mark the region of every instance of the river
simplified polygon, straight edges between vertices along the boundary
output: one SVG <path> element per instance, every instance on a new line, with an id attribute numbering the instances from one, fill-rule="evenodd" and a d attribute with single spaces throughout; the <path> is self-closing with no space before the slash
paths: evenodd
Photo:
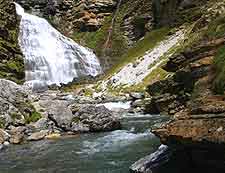
<path id="1" fill-rule="evenodd" d="M 24 144 L 25 145 L 11 145 L 0 152 L 0 165 L 1 163 L 0 172 L 3 173 L 128 173 L 130 165 L 139 159 L 151 153 L 157 149 L 160 144 L 159 140 L 147 129 L 166 120 L 168 118 L 157 115 L 128 114 L 127 113 L 122 116 L 121 121 L 124 129 L 111 132 L 91 134 L 85 134 L 74 137 L 66 137 L 56 140 L 46 140 Z"/>

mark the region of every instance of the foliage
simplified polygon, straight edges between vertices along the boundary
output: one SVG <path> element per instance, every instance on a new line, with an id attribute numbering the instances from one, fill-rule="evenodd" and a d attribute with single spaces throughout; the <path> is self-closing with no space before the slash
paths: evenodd
<path id="1" fill-rule="evenodd" d="M 26 116 L 25 119 L 27 124 L 31 123 L 32 122 L 36 122 L 43 117 L 41 115 L 39 112 L 33 111 L 35 112 L 31 112 L 33 113 L 29 116 Z"/>

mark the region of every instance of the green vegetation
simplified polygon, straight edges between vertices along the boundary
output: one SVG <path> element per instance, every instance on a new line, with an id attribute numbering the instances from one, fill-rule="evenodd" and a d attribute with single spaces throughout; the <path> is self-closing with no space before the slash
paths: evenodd
<path id="1" fill-rule="evenodd" d="M 4 128 L 5 126 L 5 122 L 6 124 L 5 118 L 1 117 L 0 118 L 0 128 Z"/>
<path id="2" fill-rule="evenodd" d="M 215 20 L 210 23 L 208 29 L 207 27 L 207 31 L 206 31 L 204 36 L 209 39 L 215 39 L 220 38 L 225 35 L 225 17 L 222 15 L 223 16 L 219 17 Z"/>
<path id="3" fill-rule="evenodd" d="M 29 116 L 26 116 L 25 119 L 26 123 L 28 124 L 32 122 L 36 122 L 40 119 L 42 118 L 41 114 L 35 111 L 36 112 L 31 112 L 33 113 Z"/>
<path id="4" fill-rule="evenodd" d="M 73 117 L 72 122 L 77 123 L 81 120 L 80 119 L 79 117 Z"/>
<path id="5" fill-rule="evenodd" d="M 120 68 L 129 63 L 132 62 L 138 58 L 143 56 L 146 52 L 154 48 L 159 42 L 164 40 L 170 31 L 169 28 L 162 28 L 154 30 L 153 31 L 148 33 L 144 38 L 144 39 L 137 42 L 135 46 L 130 49 L 129 49 L 127 53 L 120 58 L 122 60 L 116 64 L 108 71 L 106 73 L 106 77 L 108 77 L 118 71 Z"/>
<path id="6" fill-rule="evenodd" d="M 10 80 L 11 80 L 17 83 L 22 83 L 24 78 L 24 64 L 22 54 L 20 51 L 18 43 L 18 39 L 19 25 L 18 19 L 15 17 L 16 15 L 12 13 L 11 7 L 11 3 L 7 2 L 9 1 L 4 1 L 0 6 L 0 22 L 1 28 L 3 33 L 0 38 L 0 60 L 1 58 L 0 67 L 0 78 L 4 78 Z M 4 20 L 8 18 L 9 20 Z"/>
<path id="7" fill-rule="evenodd" d="M 214 62 L 215 67 L 216 71 L 215 79 L 213 85 L 213 91 L 214 89 L 215 93 L 220 94 L 224 94 L 225 88 L 225 46 L 222 46 L 218 51 L 215 57 Z"/>
<path id="8" fill-rule="evenodd" d="M 21 114 L 17 113 L 13 113 L 10 115 L 13 120 L 20 119 L 21 119 Z"/>
<path id="9" fill-rule="evenodd" d="M 90 48 L 94 50 L 98 56 L 100 56 L 102 52 L 101 51 L 103 47 L 103 45 L 105 41 L 108 31 L 109 27 L 110 29 L 112 17 L 110 16 L 105 19 L 105 20 L 102 27 L 97 31 L 95 32 L 78 32 L 74 33 L 74 35 L 73 39 L 81 44 Z"/>

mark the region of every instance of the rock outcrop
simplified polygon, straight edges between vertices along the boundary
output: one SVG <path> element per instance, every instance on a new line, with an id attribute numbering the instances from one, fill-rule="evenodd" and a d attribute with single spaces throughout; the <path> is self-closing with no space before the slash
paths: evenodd
<path id="1" fill-rule="evenodd" d="M 116 117 L 113 112 L 107 109 L 103 106 L 95 107 L 97 106 L 89 105 L 85 105 L 87 106 L 82 106 L 78 108 L 76 106 L 72 106 L 72 109 L 75 114 L 74 115 L 72 126 L 72 131 L 77 132 L 81 131 L 86 132 L 84 131 L 97 132 L 103 132 L 108 131 L 117 130 L 121 128 L 121 125 L 119 121 Z"/>
<path id="2" fill-rule="evenodd" d="M 16 14 L 15 5 L 14 5 L 12 0 L 1 0 L 0 3 L 0 78 L 4 78 L 10 80 L 20 83 L 23 81 L 24 77 L 24 66 L 23 57 L 18 44 L 18 40 L 19 24 L 20 20 Z"/>
<path id="3" fill-rule="evenodd" d="M 153 0 L 153 9 L 154 23 L 158 26 L 162 26 L 174 24 L 181 22 L 184 22 L 184 20 L 193 20 L 192 17 L 196 17 L 194 13 L 195 13 L 195 9 L 196 9 L 202 6 L 206 3 L 207 3 L 207 0 L 200 0 L 202 1 L 194 0 Z M 191 11 L 193 13 L 191 14 L 187 14 L 187 11 Z"/>
<path id="4" fill-rule="evenodd" d="M 37 1 L 33 0 L 29 1 L 25 0 L 17 0 L 17 3 L 21 4 L 25 9 L 29 11 L 33 14 L 47 19 L 55 26 L 63 32 L 67 34 L 73 34 L 74 31 L 95 31 L 100 28 L 105 17 L 111 15 L 116 6 L 117 1 L 109 0 L 90 0 L 78 1 L 64 0 L 60 1 L 56 0 L 47 1 L 49 0 Z"/>
<path id="5" fill-rule="evenodd" d="M 114 113 L 115 112 L 110 111 L 103 106 L 97 107 L 95 103 L 90 104 L 90 99 L 86 101 L 72 95 L 61 94 L 56 92 L 48 92 L 34 96 L 33 101 L 34 99 L 33 105 L 34 104 L 38 111 L 42 112 L 43 118 L 38 121 L 33 125 L 35 128 L 44 130 L 43 127 L 45 127 L 54 133 L 57 132 L 70 132 L 77 133 L 96 132 L 100 132 L 116 130 L 122 128 L 119 120 Z"/>
<path id="6" fill-rule="evenodd" d="M 146 108 L 146 112 L 155 113 L 164 112 L 170 115 L 173 119 L 161 127 L 152 131 L 160 138 L 162 143 L 176 150 L 175 153 L 182 159 L 187 158 L 191 172 L 211 172 L 213 171 L 221 173 L 225 171 L 224 162 L 225 127 L 224 90 L 223 80 L 224 58 L 225 31 L 220 27 L 224 24 L 225 4 L 220 2 L 208 2 L 211 6 L 201 18 L 195 24 L 194 31 L 201 36 L 190 44 L 179 53 L 171 57 L 164 67 L 165 70 L 175 73 L 173 76 L 149 86 L 148 89 L 149 94 L 153 97 L 151 102 Z M 181 152 L 186 155 L 180 157 Z M 223 8 L 218 6 L 219 3 Z"/>
<path id="7" fill-rule="evenodd" d="M 30 104 L 28 97 L 27 91 L 22 87 L 13 82 L 2 79 L 0 79 L 0 126 L 1 128 L 5 128 L 11 125 L 22 125 L 30 122 L 35 115 L 35 111 L 34 107 Z"/>

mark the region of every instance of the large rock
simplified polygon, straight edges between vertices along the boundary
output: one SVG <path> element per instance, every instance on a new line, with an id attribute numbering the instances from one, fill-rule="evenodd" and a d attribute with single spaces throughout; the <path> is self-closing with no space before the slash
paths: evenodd
<path id="1" fill-rule="evenodd" d="M 30 135 L 27 139 L 27 140 L 32 141 L 36 141 L 41 140 L 45 138 L 45 136 L 47 136 L 49 132 L 48 130 L 43 130 L 39 132 L 36 132 Z"/>
<path id="2" fill-rule="evenodd" d="M 110 111 L 106 108 L 103 106 L 95 107 L 97 106 L 92 105 L 89 105 L 85 106 L 81 106 L 80 108 L 76 108 L 77 111 L 73 111 L 75 114 L 73 119 L 73 123 L 72 130 L 76 132 L 77 131 L 88 131 L 88 129 L 92 132 L 109 131 L 116 130 L 121 128 L 121 125 L 119 121 L 115 116 L 112 111 Z"/>
<path id="3" fill-rule="evenodd" d="M 68 108 L 68 102 L 64 101 L 48 101 L 48 107 L 47 105 L 48 113 L 48 118 L 54 122 L 56 126 L 66 131 L 69 131 L 71 126 L 71 124 L 73 117 L 72 111 Z"/>
<path id="4" fill-rule="evenodd" d="M 130 168 L 130 172 L 133 173 L 152 173 L 155 168 L 159 167 L 169 161 L 170 157 L 172 153 L 167 146 L 161 145 L 158 150 L 155 152 L 139 160 L 133 164 Z"/>
<path id="5" fill-rule="evenodd" d="M 5 127 L 11 124 L 19 125 L 22 124 L 29 123 L 29 118 L 34 114 L 35 110 L 29 101 L 27 91 L 22 87 L 13 82 L 7 80 L 1 79 L 0 80 L 0 127 L 4 128 Z"/>
<path id="6" fill-rule="evenodd" d="M 11 144 L 20 144 L 24 141 L 25 137 L 25 135 L 27 128 L 25 127 L 12 127 L 10 131 L 9 132 L 10 136 L 11 134 L 10 140 L 9 140 Z"/>

